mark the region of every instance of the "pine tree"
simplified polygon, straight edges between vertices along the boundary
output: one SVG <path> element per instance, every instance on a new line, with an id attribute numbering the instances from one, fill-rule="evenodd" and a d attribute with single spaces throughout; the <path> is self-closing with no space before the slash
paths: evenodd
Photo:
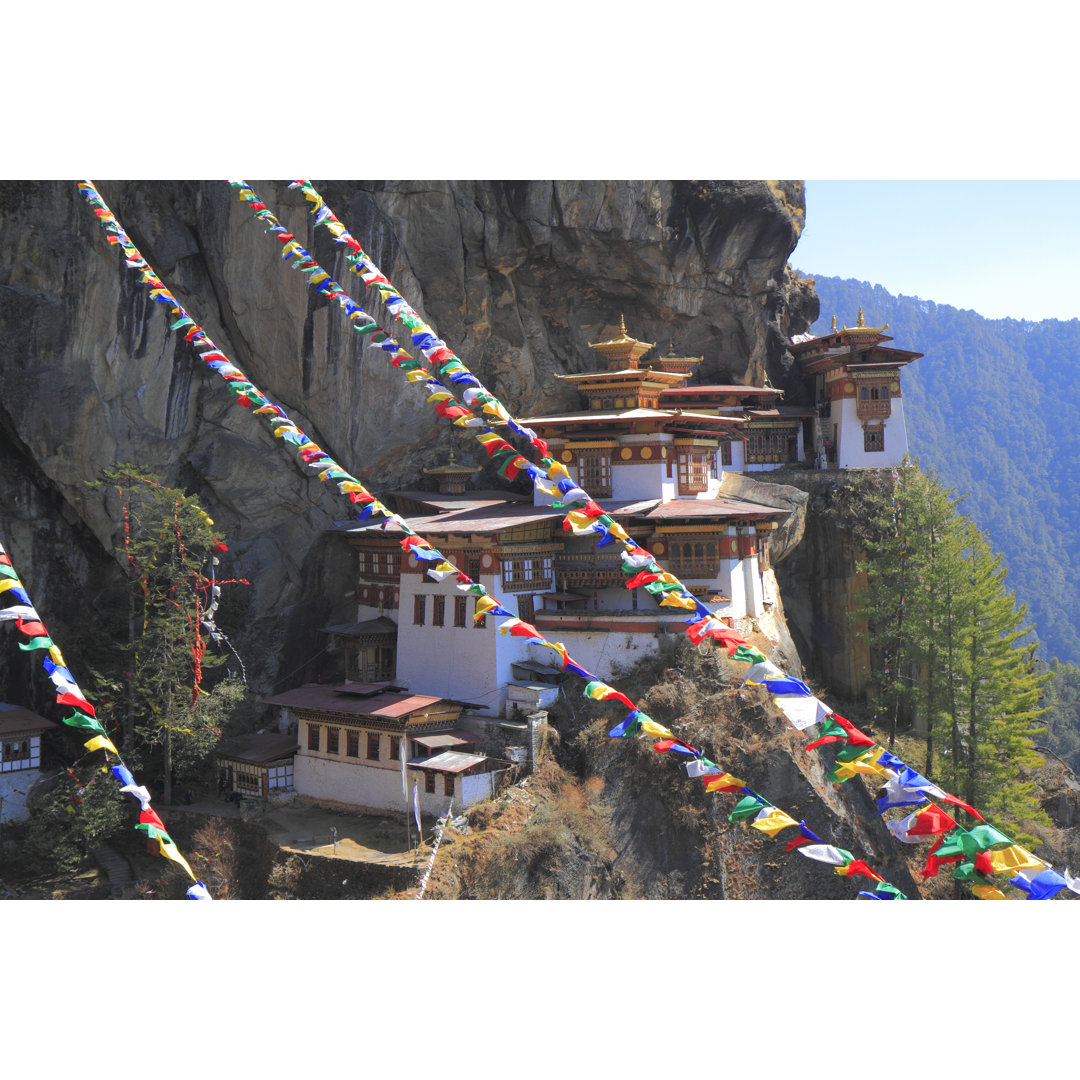
<path id="1" fill-rule="evenodd" d="M 1021 780 L 1019 769 L 1041 764 L 1032 741 L 1042 730 L 1034 723 L 1044 710 L 1039 692 L 1047 677 L 1033 660 L 1036 642 L 1024 608 L 1017 607 L 1014 595 L 1006 590 L 1003 563 L 971 520 L 958 514 L 956 496 L 914 466 L 899 472 L 894 502 L 882 508 L 878 518 L 879 539 L 868 545 L 868 586 L 863 596 L 873 654 L 881 667 L 888 656 L 889 676 L 876 681 L 877 708 L 892 711 L 890 733 L 893 737 L 897 723 L 922 721 L 925 740 L 924 773 L 965 794 L 966 801 L 1016 822 L 1044 818 L 1034 798 L 1034 783 Z"/>

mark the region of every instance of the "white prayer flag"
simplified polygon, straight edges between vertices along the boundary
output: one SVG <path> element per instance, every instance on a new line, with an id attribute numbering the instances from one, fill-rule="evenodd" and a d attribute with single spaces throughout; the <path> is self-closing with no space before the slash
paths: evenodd
<path id="1" fill-rule="evenodd" d="M 834 866 L 846 866 L 850 860 L 842 854 L 839 849 L 831 845 L 819 844 L 803 845 L 795 849 L 803 856 Z"/>
<path id="2" fill-rule="evenodd" d="M 414 815 L 418 830 L 421 831 L 421 822 L 418 791 L 418 786 L 414 782 L 414 793 L 413 797 Z"/>
<path id="3" fill-rule="evenodd" d="M 804 695 L 773 695 L 773 701 L 782 711 L 793 727 L 801 731 L 819 722 L 833 712 L 816 697 L 808 697 Z"/>
<path id="4" fill-rule="evenodd" d="M 767 660 L 751 666 L 745 673 L 743 682 L 746 684 L 759 684 L 763 683 L 766 677 L 784 677 L 784 672 L 771 662 Z"/>

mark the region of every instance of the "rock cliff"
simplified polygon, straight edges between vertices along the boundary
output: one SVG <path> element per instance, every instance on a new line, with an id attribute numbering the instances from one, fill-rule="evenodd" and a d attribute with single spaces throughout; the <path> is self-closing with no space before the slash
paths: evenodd
<path id="1" fill-rule="evenodd" d="M 137 461 L 198 495 L 229 541 L 228 570 L 253 582 L 231 613 L 236 640 L 259 690 L 299 678 L 320 643 L 310 631 L 350 612 L 352 583 L 341 552 L 323 539 L 328 525 L 349 515 L 347 504 L 301 473 L 278 442 L 194 363 L 192 353 L 108 244 L 73 182 L 4 182 L 0 188 L 0 427 L 6 465 L 0 478 L 0 532 L 43 615 L 73 657 L 94 623 L 85 616 L 115 570 L 110 550 L 116 529 L 99 495 L 85 486 L 115 461 Z M 813 286 L 789 276 L 786 263 L 804 223 L 803 189 L 799 182 L 340 182 L 316 182 L 328 202 L 389 276 L 473 369 L 522 416 L 570 404 L 569 390 L 552 376 L 585 369 L 592 361 L 587 345 L 612 330 L 623 313 L 634 335 L 706 357 L 702 377 L 792 383 L 786 342 L 818 315 Z M 377 491 L 420 482 L 422 468 L 444 458 L 455 432 L 437 426 L 398 373 L 345 327 L 339 311 L 307 288 L 305 279 L 281 265 L 276 246 L 223 182 L 123 182 L 101 182 L 102 195 L 156 270 L 222 349 L 334 456 Z M 252 182 L 277 215 L 356 297 L 359 285 L 322 229 L 315 236 L 305 204 L 284 182 Z M 459 439 L 459 457 L 473 452 Z"/>

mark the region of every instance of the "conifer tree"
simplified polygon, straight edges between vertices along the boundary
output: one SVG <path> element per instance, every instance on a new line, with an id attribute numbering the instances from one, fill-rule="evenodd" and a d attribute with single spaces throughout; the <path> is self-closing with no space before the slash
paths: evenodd
<path id="1" fill-rule="evenodd" d="M 1034 784 L 1020 779 L 1018 769 L 1041 763 L 1032 741 L 1042 730 L 1034 724 L 1041 712 L 1040 689 L 1048 676 L 1039 673 L 1033 655 L 1036 643 L 1024 609 L 1004 586 L 1006 571 L 982 534 L 969 519 L 958 514 L 956 495 L 914 466 L 899 472 L 895 502 L 882 509 L 878 519 L 879 539 L 868 544 L 868 586 L 863 595 L 872 652 L 880 668 L 889 657 L 889 677 L 876 680 L 876 705 L 891 714 L 890 733 L 895 736 L 896 724 L 922 722 L 925 739 L 924 773 L 964 793 L 966 801 L 1016 821 L 1044 818 L 1033 796 Z"/>

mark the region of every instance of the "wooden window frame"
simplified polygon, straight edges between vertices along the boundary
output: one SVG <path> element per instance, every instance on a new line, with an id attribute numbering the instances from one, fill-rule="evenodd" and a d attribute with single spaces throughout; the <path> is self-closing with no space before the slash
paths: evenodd
<path id="1" fill-rule="evenodd" d="M 432 625 L 441 627 L 444 625 L 445 613 L 445 596 L 438 594 L 434 594 L 433 600 Z"/>
<path id="2" fill-rule="evenodd" d="M 612 455 L 610 449 L 577 450 L 577 464 L 578 484 L 594 498 L 611 497 Z"/>
<path id="3" fill-rule="evenodd" d="M 307 727 L 307 748 L 309 751 L 320 752 L 321 744 L 321 733 L 322 725 L 308 722 Z"/>
<path id="4" fill-rule="evenodd" d="M 419 626 L 425 625 L 426 617 L 426 602 L 427 598 L 426 594 L 418 594 L 414 596 L 414 605 L 413 624 Z"/>
<path id="5" fill-rule="evenodd" d="M 337 755 L 340 753 L 340 728 L 335 726 L 327 726 L 327 753 Z"/>
<path id="6" fill-rule="evenodd" d="M 463 596 L 455 596 L 454 627 L 463 628 L 467 626 L 467 598 Z"/>
<path id="7" fill-rule="evenodd" d="M 360 754 L 359 747 L 359 732 L 352 729 L 347 729 L 346 734 L 346 749 L 345 756 L 355 758 L 359 758 Z"/>
<path id="8" fill-rule="evenodd" d="M 706 450 L 678 450 L 677 459 L 678 493 L 682 495 L 697 494 L 707 491 L 712 471 L 712 453 Z"/>
<path id="9" fill-rule="evenodd" d="M 381 737 L 379 733 L 371 732 L 367 733 L 367 747 L 366 760 L 373 761 L 377 761 L 381 760 L 380 755 L 381 745 Z"/>
<path id="10" fill-rule="evenodd" d="M 885 448 L 884 437 L 884 427 L 878 428 L 864 428 L 864 452 L 869 453 L 884 452 Z"/>
<path id="11" fill-rule="evenodd" d="M 455 795 L 455 779 L 454 774 L 446 773 L 448 774 L 444 774 L 444 795 L 452 797 Z"/>
<path id="12" fill-rule="evenodd" d="M 390 735 L 390 751 L 389 760 L 394 761 L 400 761 L 400 754 L 402 739 L 400 736 L 396 736 Z"/>
<path id="13" fill-rule="evenodd" d="M 431 794 L 435 794 L 436 788 L 436 777 L 434 771 L 428 770 L 425 773 L 425 793 Z"/>

